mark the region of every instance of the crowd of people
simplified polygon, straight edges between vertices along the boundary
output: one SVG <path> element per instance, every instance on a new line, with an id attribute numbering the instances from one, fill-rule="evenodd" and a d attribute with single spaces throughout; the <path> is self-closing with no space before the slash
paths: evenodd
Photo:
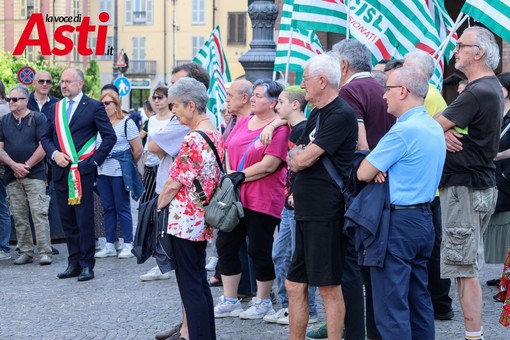
<path id="1" fill-rule="evenodd" d="M 36 72 L 33 94 L 20 84 L 10 89 L 7 96 L 0 82 L 0 122 L 0 161 L 4 169 L 0 186 L 0 260 L 12 259 L 9 242 L 12 216 L 19 250 L 16 266 L 34 262 L 35 250 L 30 218 L 33 222 L 40 265 L 51 265 L 50 215 L 58 215 L 67 239 L 68 267 L 56 276 L 60 279 L 92 280 L 96 259 L 113 256 L 131 258 L 138 205 L 154 200 L 167 217 L 156 246 L 166 255 L 140 279 L 144 281 L 168 279 L 173 268 L 182 300 L 183 319 L 177 325 L 156 335 L 156 339 L 216 339 L 215 318 L 257 319 L 290 326 L 290 339 L 396 339 L 434 339 L 434 320 L 452 320 L 451 280 L 455 282 L 464 319 L 466 339 L 483 339 L 481 283 L 477 277 L 486 258 L 502 264 L 510 246 L 509 166 L 510 73 L 494 74 L 499 62 L 499 48 L 491 32 L 473 25 L 459 37 L 455 51 L 455 68 L 467 76 L 457 98 L 449 106 L 431 81 L 435 67 L 432 56 L 422 51 L 411 52 L 402 59 L 383 61 L 373 67 L 369 49 L 355 40 L 342 40 L 328 53 L 313 57 L 304 65 L 301 86 L 286 86 L 274 80 L 235 80 L 228 89 L 226 127 L 218 132 L 207 109 L 209 74 L 197 64 L 185 64 L 174 68 L 170 86 L 158 85 L 143 105 L 147 120 L 139 126 L 123 112 L 117 89 L 107 86 L 96 101 L 83 93 L 84 75 L 78 68 L 65 69 L 59 81 L 63 100 L 48 95 L 53 81 L 48 71 Z M 232 232 L 217 231 L 205 222 L 205 207 L 219 184 L 222 169 L 243 179 L 239 195 L 245 214 Z M 325 307 L 326 323 L 307 332 L 307 325 L 318 321 L 315 297 L 318 289 Z M 89 217 L 101 213 L 105 234 L 99 236 Z M 206 265 L 206 247 L 212 241 L 217 263 Z M 222 284 L 224 293 L 215 304 L 209 287 Z M 252 298 L 245 309 L 240 298 L 246 293 Z M 100 213 L 94 204 L 95 194 L 101 201 Z M 217 272 L 208 280 L 206 267 Z M 105 244 L 97 242 L 98 237 L 105 237 Z M 276 299 L 270 294 L 275 283 Z M 508 304 L 503 294 L 496 297 Z M 307 105 L 314 108 L 305 115 Z"/>

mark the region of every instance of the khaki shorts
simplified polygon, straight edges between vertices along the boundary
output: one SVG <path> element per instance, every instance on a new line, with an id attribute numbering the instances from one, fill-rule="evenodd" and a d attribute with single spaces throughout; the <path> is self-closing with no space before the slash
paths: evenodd
<path id="1" fill-rule="evenodd" d="M 491 216 L 494 211 L 497 198 L 497 188 L 477 190 L 462 186 L 453 186 L 440 189 L 442 228 L 441 261 L 441 278 L 476 277 L 484 263 L 483 235 L 488 225 Z"/>

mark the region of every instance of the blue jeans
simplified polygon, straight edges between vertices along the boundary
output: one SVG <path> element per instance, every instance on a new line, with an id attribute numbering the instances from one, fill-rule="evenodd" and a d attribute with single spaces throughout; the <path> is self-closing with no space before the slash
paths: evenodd
<path id="1" fill-rule="evenodd" d="M 0 180 L 0 250 L 7 252 L 10 252 L 10 248 L 9 243 L 11 232 L 11 219 L 9 211 L 6 202 L 6 189 L 4 184 L 2 180 Z"/>
<path id="2" fill-rule="evenodd" d="M 296 223 L 294 218 L 295 214 L 294 210 L 289 210 L 284 207 L 282 211 L 281 218 L 280 229 L 276 238 L 273 244 L 272 257 L 274 263 L 275 269 L 278 298 L 283 308 L 288 308 L 288 295 L 285 286 L 285 281 L 290 265 L 293 252 L 294 254 L 295 244 Z M 312 315 L 317 314 L 317 308 L 315 300 L 316 287 L 308 286 L 309 312 Z"/>
<path id="3" fill-rule="evenodd" d="M 395 210 L 391 211 L 391 218 L 387 249 L 383 268 L 370 267 L 372 288 L 374 293 L 373 298 L 376 325 L 382 339 L 435 339 L 434 316 L 431 298 L 427 289 L 428 278 L 427 265 L 432 252 L 434 241 L 434 229 L 431 210 L 427 208 Z"/>
<path id="4" fill-rule="evenodd" d="M 116 177 L 99 175 L 97 178 L 97 186 L 104 209 L 104 218 L 107 243 L 114 243 L 117 239 L 117 219 L 119 220 L 122 232 L 124 243 L 133 243 L 133 235 L 132 220 L 130 204 L 129 192 L 125 190 L 123 179 L 122 177 Z"/>

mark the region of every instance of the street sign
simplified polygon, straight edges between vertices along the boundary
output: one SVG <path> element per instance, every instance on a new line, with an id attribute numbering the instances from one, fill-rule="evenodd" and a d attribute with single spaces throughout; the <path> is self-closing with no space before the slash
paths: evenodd
<path id="1" fill-rule="evenodd" d="M 34 80 L 36 71 L 32 68 L 28 66 L 23 66 L 25 67 L 20 68 L 17 74 L 17 77 L 18 81 L 24 85 L 28 85 L 32 84 L 33 80 Z"/>
<path id="2" fill-rule="evenodd" d="M 129 94 L 131 89 L 131 84 L 129 79 L 125 77 L 119 77 L 114 81 L 114 85 L 118 88 L 119 92 L 119 94 L 121 97 L 125 96 Z"/>
<path id="3" fill-rule="evenodd" d="M 121 68 L 121 67 L 125 67 L 127 66 L 124 58 L 124 50 L 122 49 L 119 53 L 116 64 L 116 67 Z"/>
<path id="4" fill-rule="evenodd" d="M 132 88 L 135 89 L 151 89 L 151 79 L 132 79 L 131 82 Z"/>

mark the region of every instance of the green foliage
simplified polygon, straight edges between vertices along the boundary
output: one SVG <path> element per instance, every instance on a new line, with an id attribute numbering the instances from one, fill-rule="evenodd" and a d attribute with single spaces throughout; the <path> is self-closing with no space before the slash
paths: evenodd
<path id="1" fill-rule="evenodd" d="M 18 56 L 13 56 L 7 52 L 0 52 L 0 78 L 4 84 L 7 92 L 12 87 L 18 83 L 17 74 L 19 69 L 25 66 L 29 66 L 38 71 L 44 70 L 49 72 L 52 76 L 54 83 L 50 92 L 50 95 L 60 98 L 62 97 L 58 83 L 61 74 L 65 67 L 60 65 L 53 65 L 47 60 L 40 56 L 34 61 L 27 60 L 24 55 Z M 29 90 L 33 92 L 33 87 L 29 85 Z"/>
<path id="2" fill-rule="evenodd" d="M 7 52 L 0 51 L 0 79 L 4 83 L 7 94 L 14 85 L 18 84 L 17 75 L 19 69 L 25 66 L 29 66 L 35 69 L 37 71 L 35 72 L 44 70 L 50 73 L 54 82 L 49 94 L 58 98 L 62 98 L 58 82 L 63 71 L 70 66 L 63 64 L 54 64 L 48 60 L 44 59 L 43 55 L 39 55 L 36 61 L 27 60 L 24 55 L 18 56 L 13 56 Z M 85 82 L 83 92 L 93 98 L 99 98 L 100 92 L 100 75 L 99 66 L 96 60 L 91 60 L 90 64 L 85 73 Z M 29 85 L 29 90 L 33 92 L 33 87 Z"/>
<path id="3" fill-rule="evenodd" d="M 84 94 L 85 93 L 92 98 L 96 98 L 96 99 L 100 97 L 100 91 L 101 87 L 99 66 L 97 61 L 93 59 L 90 61 L 89 66 L 86 70 L 85 75 L 85 82 L 83 90 Z"/>

